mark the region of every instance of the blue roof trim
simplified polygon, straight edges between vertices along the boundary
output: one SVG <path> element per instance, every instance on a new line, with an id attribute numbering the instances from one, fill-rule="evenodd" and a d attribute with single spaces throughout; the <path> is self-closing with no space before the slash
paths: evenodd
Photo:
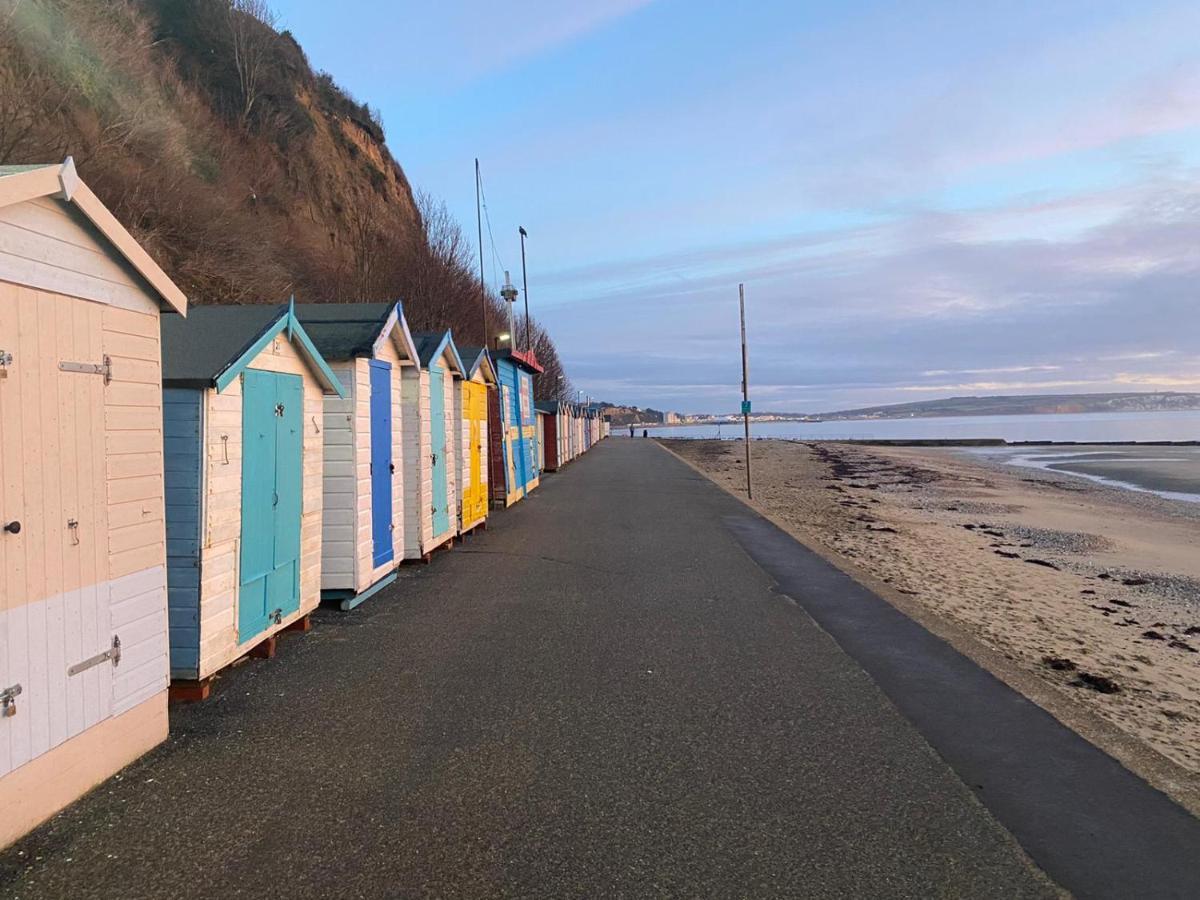
<path id="1" fill-rule="evenodd" d="M 345 389 L 312 342 L 295 315 L 293 301 L 285 308 L 281 307 L 279 317 L 272 321 L 251 345 L 221 371 L 214 380 L 217 391 L 222 391 L 238 377 L 275 337 L 286 330 L 289 342 L 298 342 L 305 355 L 316 370 L 319 377 L 325 384 L 327 390 L 344 399 L 346 395 Z"/>

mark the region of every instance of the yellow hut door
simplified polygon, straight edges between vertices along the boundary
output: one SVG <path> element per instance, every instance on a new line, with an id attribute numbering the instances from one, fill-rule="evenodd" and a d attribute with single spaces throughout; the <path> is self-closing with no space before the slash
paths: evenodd
<path id="1" fill-rule="evenodd" d="M 486 386 L 473 382 L 464 382 L 464 408 L 468 422 L 469 460 L 469 484 L 464 493 L 464 522 L 472 523 L 486 516 L 486 489 L 483 483 L 482 469 L 483 461 L 482 430 L 487 414 Z"/>

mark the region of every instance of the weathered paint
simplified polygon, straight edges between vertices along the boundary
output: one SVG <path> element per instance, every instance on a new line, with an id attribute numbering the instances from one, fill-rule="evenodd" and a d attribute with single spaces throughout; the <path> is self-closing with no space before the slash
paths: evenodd
<path id="1" fill-rule="evenodd" d="M 171 658 L 193 667 L 198 664 L 199 644 L 200 577 L 199 562 L 201 531 L 200 491 L 203 391 L 191 388 L 164 389 L 164 440 L 167 548 L 168 612 Z"/>
<path id="2" fill-rule="evenodd" d="M 499 355 L 495 362 L 499 393 L 499 399 L 492 425 L 498 429 L 498 438 L 493 440 L 492 449 L 493 478 L 491 488 L 493 502 L 503 506 L 509 506 L 523 498 L 538 485 L 540 474 L 537 461 L 537 447 L 536 424 L 533 400 L 533 374 L 524 362 L 511 355 Z"/>

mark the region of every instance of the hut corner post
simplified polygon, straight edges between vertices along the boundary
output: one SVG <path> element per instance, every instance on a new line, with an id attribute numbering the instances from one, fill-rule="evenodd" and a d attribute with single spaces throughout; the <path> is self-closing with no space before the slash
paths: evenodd
<path id="1" fill-rule="evenodd" d="M 744 284 L 739 283 L 739 304 L 741 335 L 742 378 L 744 433 L 746 477 L 746 486 L 748 499 L 752 499 L 751 456 L 750 441 L 750 403 L 748 395 L 748 363 L 746 337 L 744 292 Z"/>

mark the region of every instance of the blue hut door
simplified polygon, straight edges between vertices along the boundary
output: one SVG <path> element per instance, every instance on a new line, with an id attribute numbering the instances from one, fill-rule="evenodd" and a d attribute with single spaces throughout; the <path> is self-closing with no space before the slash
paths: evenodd
<path id="1" fill-rule="evenodd" d="M 449 518 L 446 459 L 446 426 L 444 380 L 445 376 L 440 364 L 436 361 L 431 363 L 429 370 L 431 451 L 432 469 L 432 523 L 434 536 L 440 535 L 449 529 Z"/>
<path id="2" fill-rule="evenodd" d="M 392 519 L 393 510 L 392 475 L 394 468 L 392 458 L 391 366 L 386 362 L 370 359 L 370 452 L 373 565 L 377 567 L 393 560 Z"/>
<path id="3" fill-rule="evenodd" d="M 269 624 L 299 609 L 299 568 L 302 500 L 302 427 L 303 383 L 299 376 L 248 369 L 243 376 L 243 436 L 240 570 L 238 605 L 238 638 L 241 643 L 264 631 Z"/>

